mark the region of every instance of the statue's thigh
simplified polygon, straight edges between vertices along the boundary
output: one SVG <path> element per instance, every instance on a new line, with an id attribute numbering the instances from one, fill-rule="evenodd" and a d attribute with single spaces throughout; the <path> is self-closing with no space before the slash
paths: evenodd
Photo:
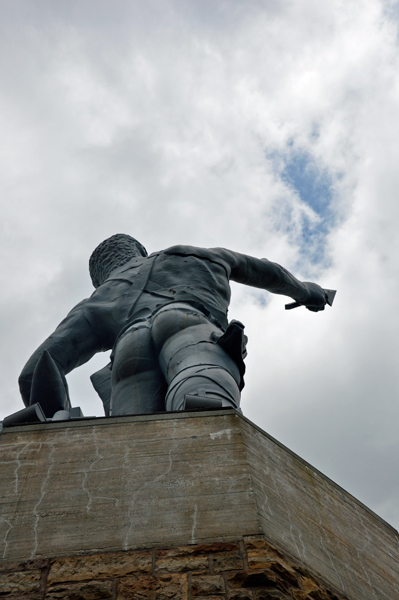
<path id="1" fill-rule="evenodd" d="M 112 388 L 111 405 L 111 416 L 129 414 L 149 414 L 165 410 L 165 401 L 166 385 L 163 376 L 159 370 L 148 370 L 122 379 L 115 383 Z"/>
<path id="2" fill-rule="evenodd" d="M 221 401 L 222 406 L 238 408 L 240 401 L 240 393 L 239 389 L 240 375 L 238 367 L 225 350 L 212 340 L 212 334 L 217 332 L 212 324 L 208 323 L 187 328 L 173 335 L 163 346 L 159 357 L 161 369 L 164 375 L 168 388 L 166 399 L 166 410 L 184 410 L 186 395 L 208 397 Z"/>
<path id="3" fill-rule="evenodd" d="M 145 371 L 149 371 L 158 369 L 158 362 L 155 349 L 152 340 L 150 327 L 148 323 L 143 323 L 126 331 L 118 341 L 115 348 L 112 369 L 112 384 L 114 385 L 119 381 Z"/>
<path id="4" fill-rule="evenodd" d="M 165 405 L 164 401 L 166 389 L 165 380 L 160 370 L 148 323 L 144 323 L 127 330 L 116 344 L 112 368 L 111 415 L 136 414 L 148 414 L 165 410 Z"/>

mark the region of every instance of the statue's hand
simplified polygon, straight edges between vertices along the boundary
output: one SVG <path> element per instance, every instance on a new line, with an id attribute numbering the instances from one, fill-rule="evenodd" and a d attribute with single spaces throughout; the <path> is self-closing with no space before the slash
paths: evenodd
<path id="1" fill-rule="evenodd" d="M 327 296 L 324 290 L 317 284 L 310 282 L 304 282 L 308 292 L 308 299 L 303 303 L 307 309 L 313 312 L 323 311 L 327 302 Z"/>

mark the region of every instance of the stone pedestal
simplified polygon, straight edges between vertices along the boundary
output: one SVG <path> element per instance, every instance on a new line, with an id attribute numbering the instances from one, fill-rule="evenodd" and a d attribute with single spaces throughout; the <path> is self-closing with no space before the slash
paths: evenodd
<path id="1" fill-rule="evenodd" d="M 335 598 L 353 600 L 393 600 L 399 596 L 399 538 L 396 531 L 340 487 L 233 410 L 106 418 L 34 425 L 5 429 L 0 436 L 0 595 L 12 598 L 128 599 L 133 598 L 280 598 L 284 600 L 325 600 Z"/>

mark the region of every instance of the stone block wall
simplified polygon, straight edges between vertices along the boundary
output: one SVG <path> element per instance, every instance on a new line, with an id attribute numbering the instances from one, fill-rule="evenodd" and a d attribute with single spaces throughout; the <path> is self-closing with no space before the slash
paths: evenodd
<path id="1" fill-rule="evenodd" d="M 264 540 L 263 536 L 249 536 L 230 542 L 220 542 L 168 548 L 158 548 L 119 552 L 114 552 L 48 559 L 41 559 L 20 563 L 12 562 L 3 564 L 0 568 L 0 598 L 27 600 L 239 600 L 345 600 L 344 596 L 336 594 L 329 588 Z"/>

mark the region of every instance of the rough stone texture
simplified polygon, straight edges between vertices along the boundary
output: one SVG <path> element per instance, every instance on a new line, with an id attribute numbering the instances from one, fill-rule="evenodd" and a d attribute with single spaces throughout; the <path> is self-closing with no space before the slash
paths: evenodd
<path id="1" fill-rule="evenodd" d="M 210 569 L 215 573 L 243 568 L 243 561 L 237 544 L 231 543 L 213 543 L 215 544 L 189 546 L 181 548 L 173 548 L 166 550 L 158 550 L 156 553 L 156 572 L 191 571 L 199 574 Z"/>
<path id="2" fill-rule="evenodd" d="M 196 573 L 200 573 L 208 570 L 209 562 L 209 556 L 204 555 L 200 556 L 184 556 L 161 559 L 157 560 L 156 564 L 157 572 L 162 573 L 177 571 L 191 571 Z"/>
<path id="3" fill-rule="evenodd" d="M 226 553 L 221 553 L 214 557 L 213 558 L 213 569 L 214 573 L 220 573 L 233 570 L 240 570 L 244 568 L 242 557 L 240 552 L 224 552 Z"/>
<path id="4" fill-rule="evenodd" d="M 240 589 L 236 589 L 232 590 L 230 588 L 228 596 L 230 600 L 234 599 L 235 600 L 245 600 L 249 599 L 251 600 L 253 599 L 253 595 L 251 591 L 251 590 Z"/>
<path id="5" fill-rule="evenodd" d="M 151 552 L 146 551 L 142 552 L 128 552 L 124 554 L 119 553 L 101 554 L 96 554 L 91 556 L 75 557 L 59 560 L 52 561 L 48 578 L 48 582 L 74 581 L 84 579 L 93 579 L 126 575 L 138 571 L 151 572 L 152 560 Z"/>
<path id="6" fill-rule="evenodd" d="M 36 592 L 40 590 L 41 571 L 33 570 L 31 571 L 17 571 L 5 573 L 0 573 L 0 597 L 9 594 L 16 594 L 14 593 L 25 594 L 31 592 Z"/>
<path id="7" fill-rule="evenodd" d="M 135 577 L 127 578 L 121 581 L 118 586 L 117 596 L 117 600 L 186 600 L 188 596 L 188 591 L 187 576 L 178 574 L 165 574 L 153 577 L 140 575 Z"/>
<path id="8" fill-rule="evenodd" d="M 48 578 L 49 583 L 87 579 L 92 579 L 121 576 L 136 572 L 151 572 L 152 568 L 152 553 L 148 551 L 140 552 L 114 553 L 77 557 L 73 557 L 61 560 L 52 561 Z"/>
<path id="9" fill-rule="evenodd" d="M 346 600 L 346 596 L 338 596 L 330 589 L 305 572 L 303 568 L 259 537 L 247 543 L 248 553 L 240 539 L 237 544 L 226 543 L 157 549 L 150 551 L 154 558 L 150 572 L 143 571 L 143 563 L 139 553 L 125 552 L 59 558 L 55 560 L 43 560 L 40 572 L 34 561 L 18 565 L 14 562 L 12 571 L 4 571 L 4 582 L 16 582 L 18 586 L 4 587 L 0 597 L 24 600 L 92 600 L 103 599 L 122 600 L 232 600 L 278 599 L 283 600 Z M 250 560 L 249 552 L 253 552 L 256 544 L 256 551 L 266 549 L 272 559 L 261 568 L 249 570 L 231 570 L 232 564 L 227 563 L 227 570 L 215 575 L 213 570 L 215 557 L 223 558 L 237 554 L 237 546 L 241 547 L 239 557 L 245 565 Z M 207 558 L 208 567 L 198 574 L 195 559 Z M 170 560 L 168 567 L 170 572 L 160 573 L 156 570 L 159 561 Z M 69 580 L 59 581 L 69 576 Z M 146 560 L 144 568 L 148 569 Z"/>
<path id="10" fill-rule="evenodd" d="M 220 411 L 127 417 L 27 426 L 4 431 L 0 436 L 0 558 L 0 579 L 5 597 L 44 598 L 58 598 L 106 598 L 112 588 L 113 598 L 197 598 L 286 598 L 296 600 L 328 600 L 344 598 L 351 600 L 391 600 L 399 596 L 399 541 L 397 532 L 338 486 L 234 411 Z"/>
<path id="11" fill-rule="evenodd" d="M 92 581 L 88 582 L 67 584 L 59 584 L 49 587 L 45 595 L 45 600 L 90 600 L 111 599 L 113 595 L 113 583 L 108 581 Z"/>
<path id="12" fill-rule="evenodd" d="M 212 575 L 203 576 L 193 575 L 191 579 L 191 592 L 193 597 L 200 596 L 219 596 L 225 594 L 225 586 L 223 577 L 219 575 L 218 576 Z"/>

